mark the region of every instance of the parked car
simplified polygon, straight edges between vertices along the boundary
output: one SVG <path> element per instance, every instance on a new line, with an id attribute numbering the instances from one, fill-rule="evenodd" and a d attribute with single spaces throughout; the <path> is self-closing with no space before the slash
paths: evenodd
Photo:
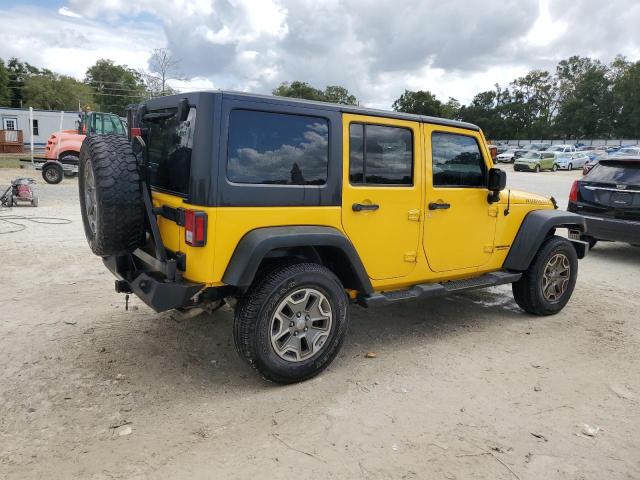
<path id="1" fill-rule="evenodd" d="M 562 153 L 571 153 L 576 152 L 576 147 L 573 145 L 569 145 L 566 144 L 562 145 L 553 145 L 546 149 L 547 152 Z"/>
<path id="2" fill-rule="evenodd" d="M 608 153 L 604 150 L 595 150 L 597 151 L 586 152 L 589 154 L 591 152 L 590 159 L 583 167 L 583 175 L 586 175 L 600 160 L 608 158 Z"/>
<path id="3" fill-rule="evenodd" d="M 640 245 L 640 157 L 603 159 L 588 172 L 582 179 L 574 181 L 569 198 L 568 211 L 581 214 L 585 217 L 587 224 L 587 234 L 579 237 L 589 242 L 591 247 L 599 240 L 619 241 L 629 243 L 636 246 Z M 572 238 L 578 238 L 576 234 Z"/>
<path id="4" fill-rule="evenodd" d="M 609 155 L 611 158 L 628 157 L 640 157 L 640 147 L 621 147 L 620 149 L 613 153 Z"/>
<path id="5" fill-rule="evenodd" d="M 519 149 L 510 149 L 503 153 L 496 156 L 496 161 L 500 163 L 512 163 L 526 153 L 528 150 L 517 148 Z"/>
<path id="6" fill-rule="evenodd" d="M 548 149 L 551 145 L 552 144 L 544 143 L 530 143 L 532 144 L 524 145 L 523 144 L 522 149 L 533 151 L 544 151 Z"/>
<path id="7" fill-rule="evenodd" d="M 556 171 L 558 167 L 555 161 L 555 153 L 543 151 L 542 152 L 528 151 L 521 157 L 515 160 L 513 169 L 516 171 L 530 171 L 539 172 L 543 170 L 549 170 Z"/>
<path id="8" fill-rule="evenodd" d="M 179 308 L 187 312 L 211 310 L 227 302 L 234 308 L 233 335 L 239 356 L 267 379 L 282 383 L 302 381 L 317 375 L 336 358 L 348 330 L 350 303 L 371 307 L 449 294 L 475 288 L 512 283 L 515 302 L 530 314 L 549 315 L 560 312 L 570 299 L 577 277 L 578 261 L 587 251 L 586 244 L 556 235 L 557 229 L 585 231 L 583 217 L 556 209 L 553 199 L 523 192 L 504 192 L 507 174 L 492 165 L 480 127 L 464 122 L 287 98 L 225 92 L 197 92 L 155 98 L 130 109 L 130 139 L 112 135 L 90 135 L 84 141 L 80 157 L 79 200 L 84 230 L 90 248 L 116 277 L 116 291 L 136 295 L 157 311 Z M 133 151 L 146 151 L 141 162 Z M 426 176 L 421 168 L 426 164 L 432 166 Z"/>
<path id="9" fill-rule="evenodd" d="M 588 161 L 589 161 L 589 157 L 583 152 L 575 152 L 573 153 L 555 153 L 555 163 L 559 169 L 572 170 L 576 168 L 583 168 Z"/>

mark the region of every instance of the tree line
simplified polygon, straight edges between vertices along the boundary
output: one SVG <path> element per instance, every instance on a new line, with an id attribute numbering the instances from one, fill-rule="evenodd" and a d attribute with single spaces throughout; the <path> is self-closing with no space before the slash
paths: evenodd
<path id="1" fill-rule="evenodd" d="M 587 57 L 573 56 L 558 63 L 553 73 L 545 70 L 534 70 L 502 86 L 497 83 L 494 89 L 477 93 L 468 105 L 462 105 L 455 97 L 443 102 L 429 91 L 404 91 L 391 107 L 396 111 L 435 116 L 465 121 L 480 125 L 488 138 L 532 140 L 539 139 L 620 138 L 640 138 L 640 62 L 631 62 L 619 55 L 609 65 Z M 324 91 L 312 87 L 304 82 L 295 81 L 290 84 L 286 83 L 273 90 L 273 95 L 278 95 L 356 105 L 358 100 L 342 87 L 329 87 Z M 342 93 L 338 99 L 330 97 L 326 91 L 340 89 Z"/>
<path id="2" fill-rule="evenodd" d="M 127 105 L 140 102 L 153 97 L 175 93 L 165 82 L 169 79 L 181 78 L 177 68 L 179 62 L 171 57 L 166 49 L 157 49 L 152 52 L 149 61 L 150 72 L 139 71 L 124 65 L 119 65 L 109 59 L 101 59 L 87 69 L 82 81 L 69 76 L 57 74 L 46 68 L 39 68 L 16 58 L 11 58 L 6 62 L 0 57 L 0 106 L 5 107 L 22 108 L 29 107 L 52 110 L 91 110 L 109 112 L 124 116 Z"/>
<path id="3" fill-rule="evenodd" d="M 490 139 L 521 139 L 640 138 L 640 62 L 632 62 L 619 55 L 609 65 L 587 57 L 573 56 L 558 63 L 554 71 L 534 70 L 503 85 L 496 83 L 493 89 L 477 93 L 468 105 L 463 105 L 454 97 L 444 102 L 428 91 L 405 91 L 394 101 L 392 108 L 396 111 L 449 118 L 478 124 Z M 149 60 L 149 72 L 139 71 L 106 59 L 99 60 L 87 70 L 82 81 L 12 58 L 6 62 L 0 58 L 0 106 L 68 110 L 87 109 L 124 114 L 127 105 L 174 92 L 166 83 L 169 79 L 182 79 L 178 71 L 179 61 L 171 57 L 166 49 L 155 49 Z M 358 99 L 344 87 L 334 84 L 321 89 L 302 81 L 282 82 L 271 92 L 275 95 L 353 105 L 359 105 Z"/>

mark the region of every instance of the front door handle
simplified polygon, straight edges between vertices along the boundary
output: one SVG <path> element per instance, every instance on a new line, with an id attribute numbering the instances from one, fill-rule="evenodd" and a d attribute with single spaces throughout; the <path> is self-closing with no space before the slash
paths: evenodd
<path id="1" fill-rule="evenodd" d="M 448 203 L 444 203 L 430 202 L 428 205 L 429 210 L 434 210 L 449 209 L 451 205 Z"/>
<path id="2" fill-rule="evenodd" d="M 354 212 L 369 211 L 374 211 L 379 209 L 379 205 L 375 204 L 365 204 L 355 203 L 352 205 L 352 209 Z"/>

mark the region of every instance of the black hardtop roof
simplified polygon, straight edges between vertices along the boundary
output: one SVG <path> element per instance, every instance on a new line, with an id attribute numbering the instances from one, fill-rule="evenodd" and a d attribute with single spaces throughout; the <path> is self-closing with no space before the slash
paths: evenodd
<path id="1" fill-rule="evenodd" d="M 346 113 L 382 117 L 435 124 L 479 131 L 479 126 L 470 123 L 442 118 L 369 108 L 301 99 L 233 91 L 218 90 L 216 91 L 204 91 L 198 92 L 182 93 L 166 97 L 159 97 L 164 100 L 178 100 L 184 97 L 189 98 L 208 94 L 221 95 L 225 97 L 279 105 L 290 105 L 296 107 L 303 105 L 316 109 L 335 111 Z M 149 103 L 153 108 L 156 98 L 144 103 Z"/>

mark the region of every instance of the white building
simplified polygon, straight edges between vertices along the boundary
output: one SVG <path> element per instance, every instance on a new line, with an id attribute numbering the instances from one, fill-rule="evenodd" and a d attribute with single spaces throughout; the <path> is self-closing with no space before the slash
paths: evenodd
<path id="1" fill-rule="evenodd" d="M 43 110 L 33 109 L 33 121 L 34 145 L 37 147 L 42 147 L 46 145 L 47 140 L 51 133 L 59 130 L 60 122 L 60 111 Z M 29 109 L 12 108 L 0 107 L 0 129 L 5 130 L 22 130 L 23 134 L 23 141 L 25 145 L 30 145 L 31 131 L 29 127 Z M 65 111 L 63 115 L 63 130 L 74 129 L 77 125 L 79 119 L 78 112 L 72 111 Z"/>

